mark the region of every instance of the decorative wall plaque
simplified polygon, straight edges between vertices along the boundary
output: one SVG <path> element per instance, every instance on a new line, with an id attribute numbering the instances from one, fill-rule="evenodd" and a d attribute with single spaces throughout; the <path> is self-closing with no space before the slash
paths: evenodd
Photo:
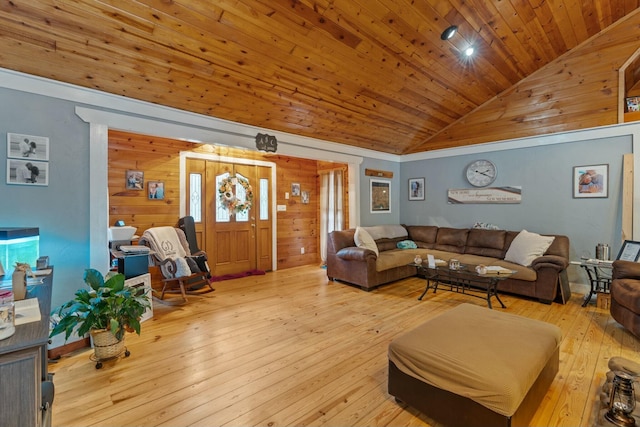
<path id="1" fill-rule="evenodd" d="M 393 172 L 389 171 L 376 170 L 372 169 L 365 169 L 365 175 L 368 176 L 372 176 L 386 178 L 393 178 Z"/>
<path id="2" fill-rule="evenodd" d="M 276 137 L 271 135 L 258 133 L 256 136 L 256 148 L 259 150 L 269 152 L 276 152 L 277 148 L 277 141 Z"/>
<path id="3" fill-rule="evenodd" d="M 492 187 L 480 189 L 448 189 L 448 204 L 517 204 L 521 203 L 521 187 L 516 186 L 510 187 Z"/>

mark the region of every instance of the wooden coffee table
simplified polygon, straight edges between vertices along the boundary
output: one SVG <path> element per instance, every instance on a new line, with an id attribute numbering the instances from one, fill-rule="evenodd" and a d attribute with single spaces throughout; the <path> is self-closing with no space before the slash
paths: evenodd
<path id="1" fill-rule="evenodd" d="M 500 304 L 502 308 L 507 308 L 498 296 L 498 286 L 499 282 L 512 276 L 516 272 L 512 270 L 508 273 L 494 274 L 479 274 L 476 270 L 476 265 L 461 265 L 459 269 L 454 270 L 450 269 L 448 265 L 437 265 L 434 267 L 429 267 L 427 263 L 417 264 L 413 263 L 409 265 L 417 267 L 425 277 L 427 282 L 426 288 L 422 294 L 418 299 L 421 300 L 425 296 L 429 289 L 433 289 L 434 294 L 442 284 L 442 289 L 475 297 L 486 299 L 488 307 L 492 310 L 491 298 L 495 297 Z"/>

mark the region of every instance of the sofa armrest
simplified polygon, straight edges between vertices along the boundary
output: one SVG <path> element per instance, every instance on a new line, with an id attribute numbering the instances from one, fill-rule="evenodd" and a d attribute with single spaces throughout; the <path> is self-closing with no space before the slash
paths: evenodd
<path id="1" fill-rule="evenodd" d="M 640 280 L 640 263 L 628 261 L 621 260 L 617 260 L 613 262 L 612 279 L 623 279 L 627 278 L 638 279 Z"/>
<path id="2" fill-rule="evenodd" d="M 362 248 L 358 247 L 348 247 L 340 250 L 335 254 L 341 259 L 347 261 L 365 261 L 370 257 L 374 262 L 377 258 L 375 252 L 369 249 Z"/>
<path id="3" fill-rule="evenodd" d="M 531 267 L 536 271 L 537 271 L 543 268 L 549 268 L 557 270 L 559 272 L 567 268 L 569 264 L 568 260 L 563 257 L 555 255 L 544 255 L 537 258 L 532 262 Z"/>

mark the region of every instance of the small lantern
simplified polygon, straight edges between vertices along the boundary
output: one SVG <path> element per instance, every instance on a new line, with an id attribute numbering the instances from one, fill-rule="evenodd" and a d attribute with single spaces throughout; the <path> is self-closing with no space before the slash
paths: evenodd
<path id="1" fill-rule="evenodd" d="M 609 409 L 604 416 L 607 420 L 619 426 L 626 427 L 630 427 L 635 426 L 635 419 L 630 415 L 633 411 L 635 407 L 635 397 L 633 385 L 634 377 L 622 371 L 615 371 L 609 398 Z"/>

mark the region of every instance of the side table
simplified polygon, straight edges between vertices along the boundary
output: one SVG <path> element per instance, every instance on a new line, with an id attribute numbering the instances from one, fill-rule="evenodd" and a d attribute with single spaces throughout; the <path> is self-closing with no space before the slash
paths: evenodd
<path id="1" fill-rule="evenodd" d="M 612 269 L 612 261 L 608 261 L 595 259 L 583 259 L 579 261 L 571 261 L 570 264 L 580 266 L 586 273 L 589 281 L 590 289 L 589 294 L 585 296 L 582 307 L 586 307 L 595 293 L 609 293 L 610 289 Z"/>

